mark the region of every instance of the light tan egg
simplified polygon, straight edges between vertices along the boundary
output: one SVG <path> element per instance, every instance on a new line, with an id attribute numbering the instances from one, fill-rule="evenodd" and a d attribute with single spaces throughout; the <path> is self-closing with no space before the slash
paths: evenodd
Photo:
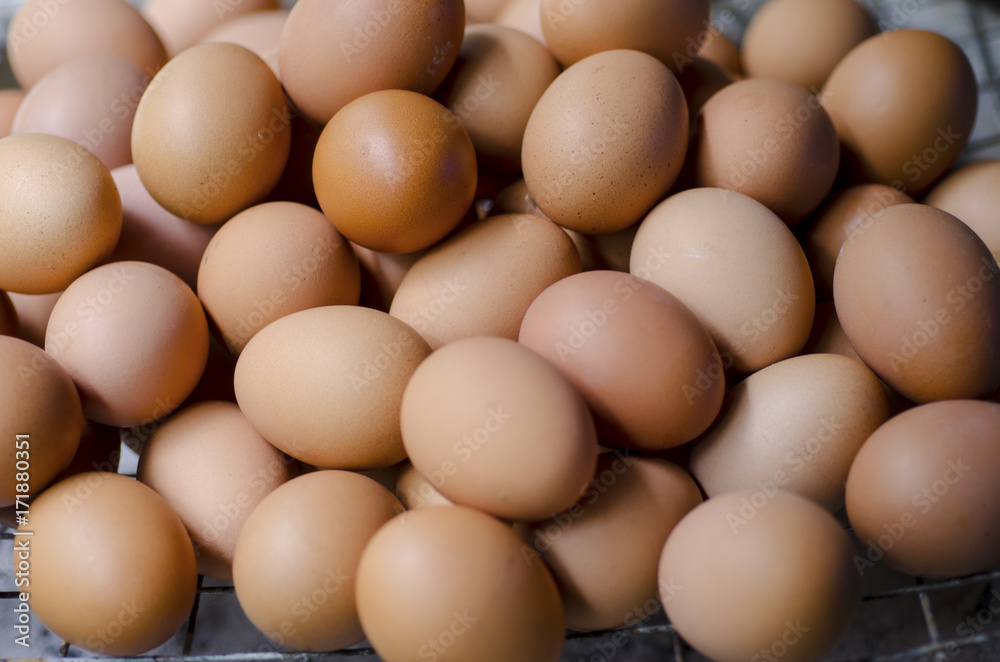
<path id="1" fill-rule="evenodd" d="M 279 0 L 150 0 L 143 5 L 142 13 L 162 39 L 170 58 L 198 43 L 214 29 L 226 23 L 255 12 L 278 9 L 280 5 Z"/>
<path id="2" fill-rule="evenodd" d="M 1000 256 L 1000 224 L 995 213 L 1000 200 L 1000 161 L 980 161 L 967 164 L 951 172 L 928 193 L 923 202 L 954 215 L 971 228 L 986 244 L 995 257 Z"/>
<path id="3" fill-rule="evenodd" d="M 542 44 L 546 44 L 541 22 L 541 0 L 507 0 L 496 16 L 494 23 L 518 29 L 535 38 Z"/>
<path id="4" fill-rule="evenodd" d="M 229 18 L 209 31 L 200 39 L 200 43 L 225 42 L 238 44 L 254 52 L 263 59 L 269 53 L 275 51 L 278 47 L 281 33 L 288 16 L 288 10 L 277 9 L 255 11 Z"/>

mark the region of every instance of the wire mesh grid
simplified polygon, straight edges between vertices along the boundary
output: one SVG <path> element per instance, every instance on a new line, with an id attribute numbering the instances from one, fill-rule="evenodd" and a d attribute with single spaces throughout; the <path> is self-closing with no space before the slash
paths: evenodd
<path id="1" fill-rule="evenodd" d="M 864 575 L 864 597 L 852 629 L 836 649 L 823 659 L 829 662 L 983 661 L 1000 659 L 1000 605 L 1000 570 L 953 580 L 928 582 L 898 573 L 878 561 Z M 993 0 L 861 0 L 877 17 L 881 29 L 922 28 L 941 32 L 956 42 L 968 55 L 979 82 L 979 110 L 971 141 L 960 157 L 958 163 L 1000 157 L 1000 2 Z M 141 657 L 165 660 L 183 659 L 189 662 L 226 662 L 230 660 L 295 661 L 347 660 L 376 655 L 369 647 L 361 646 L 343 651 L 323 654 L 294 652 L 274 644 L 254 629 L 240 609 L 231 584 L 199 577 L 197 597 L 186 624 L 169 642 Z M 563 662 L 659 661 L 694 662 L 705 660 L 678 636 L 661 612 L 639 625 L 620 631 L 568 635 Z M 61 641 L 35 620 L 32 626 L 33 648 L 28 650 L 13 645 L 14 603 L 17 599 L 11 559 L 13 532 L 4 530 L 0 532 L 0 634 L 0 659 L 28 654 L 33 658 L 89 658 L 89 653 Z M 747 22 L 764 0 L 716 0 L 712 23 L 738 42 Z M 0 25 L 6 33 L 6 22 L 22 0 L 0 0 Z M 859 556 L 867 553 L 864 544 L 857 542 Z M 719 623 L 719 636 L 725 636 L 724 624 Z M 764 655 L 759 660 L 781 659 Z"/>

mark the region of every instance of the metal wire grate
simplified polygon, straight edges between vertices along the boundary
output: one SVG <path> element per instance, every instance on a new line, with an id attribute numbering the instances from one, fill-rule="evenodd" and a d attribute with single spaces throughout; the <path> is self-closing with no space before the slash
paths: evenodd
<path id="1" fill-rule="evenodd" d="M 1000 659 L 1000 592 L 995 587 L 1000 579 L 1000 570 L 950 581 L 926 582 L 897 573 L 880 563 L 865 574 L 865 595 L 852 631 L 826 659 L 830 662 L 983 661 Z M 980 85 L 979 112 L 971 141 L 959 161 L 1000 158 L 1000 0 L 862 0 L 885 28 L 923 28 L 938 31 L 952 38 L 968 54 Z M 174 638 L 145 657 L 193 662 L 347 660 L 375 655 L 369 648 L 359 648 L 327 654 L 292 653 L 270 643 L 243 617 L 231 586 L 199 578 L 198 594 L 186 626 Z M 705 659 L 687 646 L 660 613 L 648 622 L 622 632 L 570 635 L 563 658 L 564 662 L 597 662 L 655 660 L 698 662 Z M 87 653 L 58 640 L 35 620 L 32 626 L 33 648 L 27 651 L 13 644 L 13 605 L 17 597 L 11 565 L 12 532 L 0 531 L 0 657 L 15 657 L 27 653 L 37 658 L 85 658 Z M 727 8 L 736 19 L 721 26 L 726 33 L 737 41 L 750 17 L 764 0 L 716 0 L 716 15 Z M 0 27 L 6 32 L 6 22 L 20 1 L 0 0 Z"/>

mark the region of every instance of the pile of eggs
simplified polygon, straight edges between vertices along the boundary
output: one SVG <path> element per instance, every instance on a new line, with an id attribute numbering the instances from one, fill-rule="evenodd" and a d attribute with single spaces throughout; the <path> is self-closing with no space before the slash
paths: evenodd
<path id="1" fill-rule="evenodd" d="M 769 0 L 750 23 L 740 50 L 713 28 L 708 0 L 300 0 L 289 13 L 272 0 L 151 0 L 140 13 L 124 0 L 28 0 L 10 23 L 6 49 L 21 89 L 0 92 L 0 281 L 0 452 L 0 505 L 30 538 L 30 554 L 14 555 L 24 599 L 41 622 L 75 647 L 116 656 L 143 654 L 173 637 L 193 606 L 199 574 L 232 583 L 245 616 L 275 644 L 302 651 L 330 651 L 368 641 L 384 660 L 559 660 L 566 632 L 632 627 L 663 609 L 681 637 L 713 660 L 818 659 L 837 644 L 855 616 L 864 572 L 881 563 L 920 577 L 953 578 L 1000 566 L 1000 280 L 999 163 L 983 162 L 949 170 L 969 139 L 976 113 L 977 83 L 965 54 L 943 35 L 906 28 L 884 32 L 855 0 Z M 115 473 L 120 429 L 140 451 L 136 480 Z M 845 507 L 854 539 L 833 515 Z"/>

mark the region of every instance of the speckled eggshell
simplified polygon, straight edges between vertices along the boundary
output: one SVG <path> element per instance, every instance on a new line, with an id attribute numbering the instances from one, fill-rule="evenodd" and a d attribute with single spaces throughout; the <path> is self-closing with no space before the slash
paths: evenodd
<path id="1" fill-rule="evenodd" d="M 958 400 L 925 404 L 898 415 L 874 432 L 859 452 L 847 481 L 847 514 L 863 549 L 854 559 L 861 574 L 883 561 L 909 574 L 931 578 L 954 578 L 994 569 L 1000 564 L 1000 505 L 995 477 L 1000 469 L 1000 405 L 982 401 Z"/>
<path id="2" fill-rule="evenodd" d="M 504 338 L 479 337 L 462 339 L 435 351 L 414 373 L 403 394 L 400 422 L 405 449 L 412 463 L 446 498 L 508 519 L 526 521 L 548 517 L 572 505 L 580 497 L 595 471 L 597 439 L 592 418 L 582 397 L 552 365 L 526 347 Z"/>
<path id="3" fill-rule="evenodd" d="M 5 375 L 0 385 L 0 400 L 6 404 L 0 412 L 0 431 L 3 435 L 1 449 L 3 465 L 8 468 L 0 476 L 0 507 L 13 505 L 17 496 L 24 498 L 37 495 L 70 463 L 78 447 L 85 426 L 79 395 L 70 377 L 57 361 L 37 347 L 23 340 L 3 335 L 0 339 L 0 374 Z M 18 462 L 28 462 L 27 480 L 19 480 Z M 17 483 L 26 483 L 31 490 L 26 494 L 15 491 Z"/>
<path id="4" fill-rule="evenodd" d="M 703 501 L 698 486 L 687 472 L 670 462 L 654 458 L 642 458 L 606 453 L 599 457 L 596 475 L 581 499 L 567 510 L 549 519 L 534 523 L 530 527 L 530 547 L 553 573 L 560 590 L 568 628 L 576 630 L 605 630 L 633 626 L 660 611 L 657 596 L 657 574 L 659 557 L 670 532 L 685 515 Z"/>
<path id="5" fill-rule="evenodd" d="M 242 411 L 262 436 L 284 452 L 303 461 L 324 468 L 364 469 L 390 466 L 406 458 L 400 433 L 399 410 L 404 388 L 419 363 L 430 353 L 430 348 L 411 327 L 384 313 L 355 306 L 326 306 L 293 313 L 266 326 L 247 344 L 237 363 L 235 378 L 236 397 Z"/>
<path id="6" fill-rule="evenodd" d="M 439 659 L 472 660 L 479 662 L 558 662 L 564 645 L 564 620 L 557 588 L 543 562 L 524 556 L 524 544 L 509 526 L 483 513 L 468 508 L 451 506 L 425 508 L 400 515 L 377 532 L 362 554 L 357 577 L 357 606 L 362 626 L 377 654 L 386 662 L 405 662 L 423 657 L 432 658 L 440 641 L 453 642 Z"/>
<path id="7" fill-rule="evenodd" d="M 743 68 L 748 77 L 774 77 L 794 83 L 814 93 L 818 93 L 837 64 L 851 49 L 866 39 L 878 33 L 878 27 L 866 8 L 855 0 L 771 0 L 763 5 L 753 16 L 744 34 L 740 52 Z"/>
<path id="8" fill-rule="evenodd" d="M 842 145 L 844 170 L 859 182 L 870 181 L 900 188 L 916 198 L 948 169 L 970 139 L 978 102 L 978 88 L 973 70 L 963 51 L 953 42 L 938 33 L 911 29 L 899 29 L 871 37 L 850 51 L 832 72 L 820 98 L 836 127 Z"/>
<path id="9" fill-rule="evenodd" d="M 631 49 L 651 54 L 676 72 L 683 63 L 683 55 L 688 45 L 708 24 L 710 11 L 710 0 L 620 0 L 616 3 L 598 2 L 567 2 L 563 0 L 540 0 L 542 28 L 549 48 L 561 63 L 568 66 L 596 53 L 617 49 Z"/>
<path id="10" fill-rule="evenodd" d="M 200 43 L 224 42 L 238 44 L 252 51 L 263 59 L 278 48 L 281 34 L 290 11 L 279 9 L 272 9 L 250 12 L 237 17 L 228 18 L 200 39 Z"/>
<path id="11" fill-rule="evenodd" d="M 926 205 L 907 204 L 888 207 L 874 216 L 869 228 L 853 232 L 844 245 L 834 272 L 834 301 L 843 328 L 858 354 L 881 378 L 906 397 L 916 402 L 984 396 L 1000 386 L 1000 271 L 986 244 L 970 229 L 950 214 Z"/>
<path id="12" fill-rule="evenodd" d="M 146 75 L 153 76 L 167 61 L 167 54 L 159 37 L 138 11 L 127 0 L 60 0 L 54 5 L 47 0 L 29 0 L 22 4 L 9 23 L 7 34 L 7 51 L 11 68 L 21 87 L 27 91 L 52 70 L 78 57 L 95 54 L 115 55 L 133 61 Z"/>
<path id="13" fill-rule="evenodd" d="M 778 217 L 759 202 L 735 192 L 710 188 L 689 190 L 671 196 L 651 212 L 641 224 L 632 247 L 630 273 L 659 285 L 681 300 L 695 314 L 711 335 L 721 354 L 724 367 L 748 373 L 799 353 L 809 336 L 815 308 L 814 287 L 806 257 L 792 233 Z"/>
<path id="14" fill-rule="evenodd" d="M 357 260 L 348 243 L 332 226 L 324 215 L 311 207 L 291 202 L 273 202 L 251 207 L 229 221 L 215 234 L 204 253 L 198 275 L 198 296 L 231 351 L 238 355 L 253 336 L 268 324 L 291 313 L 320 306 L 357 304 L 360 293 L 360 272 Z"/>
<path id="15" fill-rule="evenodd" d="M 519 342 L 549 360 L 584 396 L 595 415 L 602 443 L 653 451 L 687 443 L 706 430 L 720 410 L 725 386 L 723 363 L 710 336 L 694 314 L 680 300 L 653 283 L 625 273 L 609 271 L 593 271 L 566 277 L 546 289 L 530 306 L 520 327 Z"/>
<path id="16" fill-rule="evenodd" d="M 772 78 L 742 80 L 724 87 L 706 101 L 698 115 L 692 119 L 690 157 L 693 165 L 696 186 L 725 188 L 745 194 L 766 205 L 787 223 L 792 224 L 802 220 L 821 203 L 831 189 L 838 171 L 840 149 L 834 124 L 815 96 L 795 84 Z"/>
<path id="17" fill-rule="evenodd" d="M 199 403 L 179 411 L 153 433 L 141 453 L 136 478 L 159 493 L 180 517 L 193 541 L 200 574 L 222 580 L 232 580 L 232 561 L 240 531 L 254 508 L 272 491 L 298 474 L 298 463 L 279 451 L 256 432 L 234 403 L 214 401 Z"/>
<path id="18" fill-rule="evenodd" d="M 844 504 L 844 485 L 853 459 L 869 435 L 889 417 L 889 407 L 885 392 L 878 378 L 860 361 L 833 354 L 814 354 L 786 359 L 754 373 L 730 390 L 724 412 L 708 432 L 695 442 L 691 458 L 691 471 L 709 497 L 739 489 L 783 489 L 811 499 L 831 512 L 837 512 Z"/>
<path id="19" fill-rule="evenodd" d="M 206 224 L 220 223 L 264 198 L 278 182 L 287 162 L 291 137 L 289 111 L 281 85 L 266 64 L 249 50 L 235 44 L 215 43 L 196 45 L 174 59 L 153 79 L 137 110 L 132 131 L 132 152 L 139 176 L 151 195 L 167 210 L 188 220 Z"/>
<path id="20" fill-rule="evenodd" d="M 427 248 L 440 240 L 455 228 L 467 213 L 474 199 L 477 179 L 475 150 L 467 132 L 456 117 L 439 103 L 424 95 L 404 90 L 383 90 L 360 97 L 343 107 L 326 126 L 317 143 L 313 163 L 313 181 L 321 208 L 336 228 L 351 241 L 376 251 L 396 253 L 408 253 Z"/>
<path id="21" fill-rule="evenodd" d="M 606 233 L 623 229 L 639 221 L 669 190 L 679 173 L 686 154 L 688 135 L 688 113 L 683 93 L 674 75 L 663 64 L 648 54 L 627 50 L 612 50 L 592 55 L 568 68 L 549 86 L 533 110 L 524 135 L 522 158 L 525 182 L 535 202 L 547 217 L 567 228 L 586 233 Z"/>
<path id="22" fill-rule="evenodd" d="M 22 528 L 34 532 L 30 540 L 30 584 L 21 589 L 29 593 L 32 613 L 56 636 L 85 651 L 117 657 L 138 655 L 166 643 L 188 618 L 197 590 L 196 563 L 192 545 L 181 521 L 166 502 L 150 488 L 133 479 L 118 474 L 89 472 L 61 481 L 40 495 L 31 505 L 30 524 Z"/>
<path id="23" fill-rule="evenodd" d="M 967 164 L 950 173 L 931 190 L 922 202 L 941 209 L 957 217 L 972 229 L 986 244 L 995 257 L 1000 256 L 1000 220 L 995 212 L 1000 206 L 1000 160 L 987 160 Z"/>
<path id="24" fill-rule="evenodd" d="M 391 305 L 390 314 L 409 324 L 435 348 L 461 338 L 488 335 L 516 339 L 525 313 L 535 297 L 552 284 L 581 270 L 580 256 L 573 243 L 563 230 L 544 217 L 513 214 L 488 218 L 473 225 L 431 250 L 417 261 L 404 276 Z"/>
<path id="25" fill-rule="evenodd" d="M 358 563 L 373 534 L 403 509 L 393 494 L 370 478 L 346 471 L 317 471 L 294 479 L 277 488 L 250 514 L 237 543 L 233 572 L 236 595 L 243 610 L 258 629 L 278 644 L 305 651 L 326 652 L 357 644 L 366 638 L 359 621 L 355 590 L 359 578 Z"/>
<path id="26" fill-rule="evenodd" d="M 463 40 L 466 14 L 462 0 L 379 0 L 361 3 L 320 0 L 299 0 L 292 9 L 282 34 L 279 49 L 279 67 L 283 84 L 295 105 L 314 121 L 325 124 L 337 112 L 351 101 L 374 91 L 396 89 L 431 94 L 446 76 L 456 59 Z"/>
<path id="27" fill-rule="evenodd" d="M 0 89 L 0 138 L 10 135 L 14 118 L 21 103 L 25 97 L 25 92 L 19 89 Z"/>
<path id="28" fill-rule="evenodd" d="M 458 119 L 469 133 L 481 166 L 500 172 L 516 173 L 520 171 L 523 137 L 531 113 L 544 92 L 562 70 L 549 51 L 540 43 L 517 29 L 490 24 L 467 27 L 461 50 L 451 71 L 435 95 Z"/>
<path id="29" fill-rule="evenodd" d="M 92 270 L 72 283 L 58 300 L 52 312 L 46 332 L 45 349 L 65 367 L 80 391 L 85 415 L 94 421 L 120 427 L 130 427 L 157 420 L 173 411 L 189 396 L 203 374 L 208 356 L 209 336 L 205 314 L 194 292 L 178 277 L 161 267 L 143 262 L 120 262 L 104 265 Z"/>
<path id="30" fill-rule="evenodd" d="M 63 290 L 76 278 L 108 257 L 118 240 L 122 224 L 121 200 L 108 168 L 90 152 L 65 138 L 40 134 L 25 134 L 0 139 L 0 232 L 0 243 L 4 248 L 4 258 L 0 263 L 0 289 L 27 294 L 47 294 Z"/>
<path id="31" fill-rule="evenodd" d="M 834 193 L 818 211 L 803 235 L 802 244 L 811 266 L 819 300 L 832 300 L 834 268 L 842 247 L 852 232 L 860 228 L 864 229 L 871 225 L 873 216 L 883 209 L 891 205 L 914 203 L 913 199 L 903 192 L 881 184 L 860 184 Z"/>
<path id="32" fill-rule="evenodd" d="M 281 3 L 277 0 L 228 0 L 208 2 L 204 0 L 150 0 L 143 4 L 142 13 L 160 36 L 170 58 L 195 45 L 213 29 L 251 13 L 267 10 L 277 10 Z"/>

